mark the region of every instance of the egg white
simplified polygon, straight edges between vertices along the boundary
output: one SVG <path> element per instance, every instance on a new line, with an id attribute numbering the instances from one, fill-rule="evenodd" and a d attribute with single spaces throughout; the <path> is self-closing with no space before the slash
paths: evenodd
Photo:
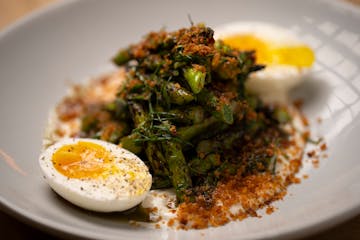
<path id="1" fill-rule="evenodd" d="M 90 210 L 101 212 L 123 211 L 131 208 L 141 203 L 149 192 L 152 182 L 152 178 L 146 165 L 134 154 L 113 144 L 101 140 L 73 138 L 66 138 L 56 143 L 45 150 L 40 156 L 39 160 L 40 166 L 46 180 L 52 189 L 66 200 L 80 207 Z M 70 178 L 62 174 L 55 169 L 52 161 L 52 157 L 56 150 L 65 145 L 74 144 L 80 141 L 95 143 L 105 148 L 114 158 L 116 167 L 120 170 L 118 173 L 109 175 L 105 178 L 100 177 L 93 179 L 88 178 L 84 179 Z M 130 171 L 134 174 L 129 174 Z"/>
<path id="2" fill-rule="evenodd" d="M 246 82 L 246 89 L 256 94 L 266 103 L 279 103 L 283 104 L 288 102 L 288 94 L 290 90 L 302 83 L 310 68 L 308 67 L 300 67 L 291 65 L 267 64 L 265 69 L 252 73 Z M 249 34 L 270 44 L 274 47 L 289 47 L 303 45 L 307 45 L 290 31 L 277 25 L 261 22 L 232 22 L 215 28 L 214 39 L 221 39 L 236 34 Z"/>
<path id="3" fill-rule="evenodd" d="M 276 47 L 279 46 L 297 46 L 305 43 L 299 39 L 299 38 L 290 31 L 282 27 L 276 25 L 263 22 L 250 22 L 245 21 L 241 22 L 234 22 L 221 25 L 215 28 L 214 33 L 214 39 L 221 39 L 228 36 L 236 33 L 245 34 L 250 34 L 260 39 L 263 39 L 272 44 Z"/>
<path id="4" fill-rule="evenodd" d="M 294 88 L 299 85 L 304 81 L 305 77 L 310 70 L 307 68 L 302 68 L 286 65 L 269 65 L 265 69 L 251 74 L 245 84 L 246 89 L 253 93 L 257 94 L 265 103 L 276 103 L 287 104 L 289 101 L 289 92 Z"/>

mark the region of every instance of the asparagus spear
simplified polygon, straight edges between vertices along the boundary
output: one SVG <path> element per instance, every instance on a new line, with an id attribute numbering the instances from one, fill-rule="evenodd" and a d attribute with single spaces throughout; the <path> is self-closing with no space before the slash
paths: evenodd
<path id="1" fill-rule="evenodd" d="M 141 138 L 140 134 L 137 132 L 133 132 L 129 135 L 122 138 L 121 137 L 120 143 L 121 147 L 122 147 L 136 154 L 140 154 L 143 148 L 142 144 L 137 141 L 137 140 Z M 142 106 L 140 104 L 133 102 L 132 101 L 129 105 L 130 111 L 134 124 L 136 128 L 146 123 L 146 115 L 144 111 Z"/>
<path id="2" fill-rule="evenodd" d="M 189 141 L 195 137 L 209 130 L 211 126 L 218 122 L 217 118 L 216 118 L 212 116 L 212 117 L 205 119 L 203 122 L 189 126 L 177 129 L 177 136 L 184 141 L 187 142 Z"/>
<path id="3" fill-rule="evenodd" d="M 194 92 L 192 93 L 198 94 L 203 88 L 205 84 L 205 81 L 206 73 L 196 69 L 192 67 L 193 68 L 188 68 L 184 70 L 184 76 L 191 89 Z"/>
<path id="4" fill-rule="evenodd" d="M 119 98 L 117 98 L 112 102 L 110 103 L 105 106 L 105 110 L 106 110 L 113 114 L 115 120 L 126 120 L 129 118 L 129 114 L 127 102 L 123 99 Z"/>
<path id="5" fill-rule="evenodd" d="M 141 137 L 138 133 L 133 133 L 129 135 L 122 138 L 121 138 L 120 142 L 120 146 L 134 153 L 135 154 L 139 154 L 141 153 L 143 148 L 141 144 L 135 140 L 142 138 Z"/>
<path id="6" fill-rule="evenodd" d="M 174 121 L 177 122 L 189 125 L 192 124 L 197 124 L 201 122 L 205 119 L 205 110 L 200 106 L 191 106 L 184 109 L 178 109 L 180 108 L 170 110 L 169 112 L 173 114 L 174 114 Z"/>
<path id="7" fill-rule="evenodd" d="M 113 59 L 113 61 L 116 65 L 120 66 L 128 62 L 131 58 L 130 53 L 129 55 L 129 50 L 127 49 L 121 49 Z"/>
<path id="8" fill-rule="evenodd" d="M 168 96 L 169 96 L 170 102 L 179 105 L 183 105 L 188 103 L 194 100 L 194 96 L 188 91 L 177 83 L 169 82 L 166 83 L 166 88 Z"/>
<path id="9" fill-rule="evenodd" d="M 209 154 L 203 159 L 197 157 L 191 160 L 190 164 L 189 162 L 189 167 L 192 174 L 197 175 L 202 175 L 206 174 L 209 170 L 220 165 L 221 164 L 220 155 L 215 153 L 210 153 L 212 154 Z"/>
<path id="10" fill-rule="evenodd" d="M 172 184 L 170 178 L 168 177 L 153 176 L 152 181 L 153 179 L 152 183 L 152 187 L 150 188 L 155 189 L 168 188 L 172 186 Z"/>
<path id="11" fill-rule="evenodd" d="M 182 151 L 181 144 L 176 142 L 171 141 L 162 142 L 162 145 L 165 157 L 167 161 L 171 177 L 173 187 L 174 187 L 176 191 L 177 201 L 182 202 L 185 200 L 187 193 L 186 191 L 192 186 L 192 183 L 189 170 Z"/>
<path id="12" fill-rule="evenodd" d="M 205 89 L 199 94 L 198 95 L 198 100 L 200 104 L 201 104 L 211 112 L 216 117 L 222 121 L 227 124 L 232 124 L 234 120 L 233 116 L 233 112 L 231 107 L 230 104 L 221 101 L 216 97 L 214 93 L 209 90 Z"/>
<path id="13" fill-rule="evenodd" d="M 231 129 L 231 131 L 223 132 L 211 139 L 206 139 L 199 142 L 196 148 L 198 155 L 206 155 L 210 153 L 219 152 L 223 150 L 229 150 L 233 148 L 234 144 L 234 142 L 242 138 L 244 134 L 244 131 L 236 129 Z"/>
<path id="14" fill-rule="evenodd" d="M 153 172 L 153 175 L 157 176 L 161 176 L 165 177 L 170 175 L 169 174 L 166 164 L 166 161 L 162 153 L 159 149 L 155 143 L 151 142 L 147 142 L 146 144 L 145 151 L 147 158 L 149 161 L 151 168 Z"/>

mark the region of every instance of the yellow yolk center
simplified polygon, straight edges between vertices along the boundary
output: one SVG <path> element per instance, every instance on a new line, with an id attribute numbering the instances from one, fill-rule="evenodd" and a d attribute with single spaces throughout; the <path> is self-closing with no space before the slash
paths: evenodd
<path id="1" fill-rule="evenodd" d="M 80 141 L 75 144 L 66 145 L 60 148 L 53 154 L 52 159 L 53 164 L 56 170 L 62 174 L 70 178 L 91 178 L 106 177 L 118 171 L 117 167 L 115 166 L 113 157 L 109 153 L 105 148 L 97 144 L 89 142 L 84 142 Z"/>
<path id="2" fill-rule="evenodd" d="M 236 34 L 224 38 L 223 40 L 225 44 L 240 50 L 256 50 L 256 62 L 259 64 L 263 64 L 267 65 L 271 64 L 286 65 L 291 65 L 299 67 L 310 67 L 313 63 L 315 59 L 313 51 L 305 45 L 287 46 L 277 46 L 269 42 L 263 40 L 251 35 Z"/>

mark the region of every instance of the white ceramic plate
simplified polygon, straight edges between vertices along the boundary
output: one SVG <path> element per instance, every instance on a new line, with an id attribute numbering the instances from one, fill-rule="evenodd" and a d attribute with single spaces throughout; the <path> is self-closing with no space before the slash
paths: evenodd
<path id="1" fill-rule="evenodd" d="M 297 1 L 185 1 L 142 1 L 138 0 L 126 1 L 67 1 L 56 4 L 17 23 L 0 34 L 0 162 L 0 206 L 26 221 L 49 231 L 89 238 L 100 239 L 236 239 L 261 238 L 265 239 L 299 237 L 333 225 L 360 212 L 360 166 L 359 162 L 360 108 L 360 12 L 346 4 L 330 1 L 315 1 L 311 0 Z M 196 22 L 205 22 L 212 27 L 235 21 L 266 21 L 286 27 L 296 32 L 316 50 L 317 62 L 313 72 L 306 83 L 293 93 L 305 99 L 305 110 L 313 125 L 314 134 L 325 135 L 329 148 L 329 158 L 321 161 L 320 168 L 314 169 L 307 163 L 302 171 L 311 176 L 301 184 L 291 186 L 284 200 L 275 204 L 279 209 L 271 215 L 265 215 L 261 218 L 250 218 L 240 222 L 234 222 L 221 227 L 198 231 L 153 230 L 141 228 L 133 228 L 119 220 L 118 214 L 103 215 L 81 210 L 64 201 L 51 191 L 41 177 L 37 161 L 41 146 L 41 139 L 49 109 L 64 96 L 67 80 L 78 82 L 107 70 L 109 66 L 109 60 L 118 49 L 140 39 L 142 35 L 150 30 L 157 30 L 164 26 L 171 30 L 184 26 L 189 26 L 188 15 Z M 324 120 L 321 125 L 315 123 L 319 116 Z M 12 157 L 15 162 L 11 162 L 7 155 Z"/>

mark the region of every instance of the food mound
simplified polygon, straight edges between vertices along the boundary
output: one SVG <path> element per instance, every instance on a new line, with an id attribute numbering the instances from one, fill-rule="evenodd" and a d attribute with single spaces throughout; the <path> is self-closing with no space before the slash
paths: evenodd
<path id="1" fill-rule="evenodd" d="M 53 115 L 45 144 L 50 145 L 64 137 L 94 138 L 113 143 L 134 153 L 147 165 L 152 176 L 152 190 L 145 201 L 154 221 L 181 228 L 203 228 L 222 225 L 230 221 L 256 215 L 256 210 L 275 200 L 282 198 L 286 192 L 286 186 L 294 180 L 294 175 L 299 169 L 305 141 L 303 137 L 304 126 L 300 112 L 295 107 L 272 104 L 266 104 L 257 96 L 247 91 L 244 84 L 250 74 L 266 67 L 255 63 L 255 52 L 234 49 L 219 40 L 214 41 L 212 29 L 203 25 L 196 25 L 173 32 L 160 31 L 150 33 L 140 42 L 118 52 L 112 61 L 121 68 L 118 72 L 91 82 L 87 85 L 74 87 L 73 92 L 58 105 Z M 170 204 L 171 197 L 165 201 L 165 210 L 173 214 L 167 220 L 161 209 L 150 202 L 161 194 L 156 189 L 175 189 L 176 204 Z"/>

